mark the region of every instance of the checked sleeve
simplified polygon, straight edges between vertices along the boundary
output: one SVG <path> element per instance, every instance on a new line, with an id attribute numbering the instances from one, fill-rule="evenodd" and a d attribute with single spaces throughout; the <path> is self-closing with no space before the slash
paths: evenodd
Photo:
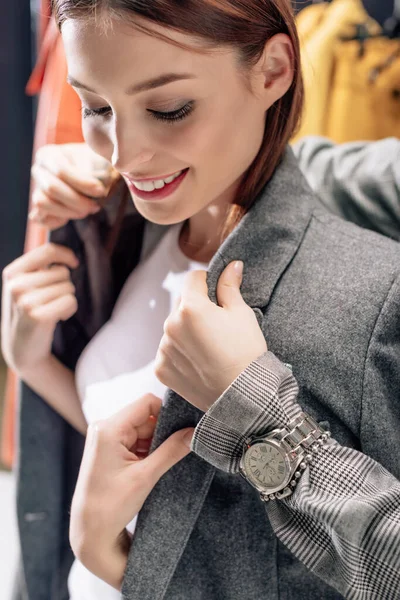
<path id="1" fill-rule="evenodd" d="M 270 501 L 265 505 L 269 518 L 277 536 L 308 568 L 347 598 L 353 600 L 394 600 L 400 597 L 400 482 L 381 465 L 370 457 L 354 449 L 343 447 L 334 440 L 329 440 L 303 474 L 293 495 L 286 499 Z M 298 389 L 292 373 L 269 351 L 250 364 L 220 397 L 204 416 L 196 428 L 192 443 L 193 451 L 219 469 L 233 473 L 237 472 L 244 442 L 248 436 L 284 426 L 302 410 L 296 401 Z"/>

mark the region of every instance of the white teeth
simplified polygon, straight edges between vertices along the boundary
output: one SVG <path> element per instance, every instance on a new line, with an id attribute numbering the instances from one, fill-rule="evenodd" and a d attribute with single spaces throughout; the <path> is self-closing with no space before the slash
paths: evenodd
<path id="1" fill-rule="evenodd" d="M 154 182 L 148 181 L 144 182 L 141 182 L 141 189 L 144 191 L 149 192 L 154 190 L 155 188 Z"/>
<path id="2" fill-rule="evenodd" d="M 168 184 L 172 182 L 177 176 L 178 175 L 174 175 L 169 177 L 164 180 L 166 184 Z"/>
<path id="3" fill-rule="evenodd" d="M 181 175 L 183 171 L 181 171 L 163 180 L 143 181 L 133 181 L 136 188 L 142 191 L 150 192 L 156 189 L 161 189 L 167 184 L 171 183 L 175 179 Z"/>
<path id="4" fill-rule="evenodd" d="M 163 180 L 158 180 L 154 182 L 154 185 L 156 189 L 161 189 L 163 188 L 165 184 Z"/>

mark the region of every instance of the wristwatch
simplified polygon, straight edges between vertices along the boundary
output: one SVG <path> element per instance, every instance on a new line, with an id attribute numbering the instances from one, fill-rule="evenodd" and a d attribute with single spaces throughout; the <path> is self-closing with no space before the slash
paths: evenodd
<path id="1" fill-rule="evenodd" d="M 312 460 L 314 454 L 318 452 L 330 436 L 330 432 L 325 430 L 309 415 L 303 412 L 285 427 L 271 431 L 265 434 L 246 440 L 240 464 L 239 472 L 248 482 L 258 490 L 263 501 L 285 498 L 292 494 L 302 474 Z"/>

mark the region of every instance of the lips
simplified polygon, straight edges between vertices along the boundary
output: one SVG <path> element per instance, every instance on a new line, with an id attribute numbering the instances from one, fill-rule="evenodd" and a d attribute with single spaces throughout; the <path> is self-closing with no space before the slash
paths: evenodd
<path id="1" fill-rule="evenodd" d="M 129 188 L 134 195 L 135 196 L 143 200 L 161 200 L 171 195 L 180 185 L 185 178 L 189 170 L 188 168 L 176 174 L 165 178 L 170 181 L 166 184 L 164 180 L 147 180 L 135 181 L 130 178 L 126 178 L 127 183 Z M 163 181 L 163 185 L 158 187 L 158 188 L 153 185 L 154 181 Z M 139 188 L 148 187 L 148 186 L 152 189 L 141 189 Z"/>
<path id="2" fill-rule="evenodd" d="M 149 192 L 154 191 L 154 189 L 162 189 L 166 185 L 171 183 L 178 177 L 182 174 L 183 170 L 181 170 L 172 175 L 161 178 L 153 179 L 145 179 L 137 180 L 130 178 L 134 186 L 139 190 Z"/>

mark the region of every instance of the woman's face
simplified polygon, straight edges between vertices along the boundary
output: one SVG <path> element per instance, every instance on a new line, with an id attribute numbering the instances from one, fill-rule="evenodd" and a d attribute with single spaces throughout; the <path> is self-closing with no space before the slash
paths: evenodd
<path id="1" fill-rule="evenodd" d="M 178 223 L 199 213 L 211 204 L 230 203 L 240 180 L 258 153 L 263 138 L 265 115 L 265 100 L 249 90 L 237 66 L 237 56 L 231 49 L 220 49 L 209 54 L 202 54 L 187 50 L 138 31 L 124 23 L 113 21 L 113 28 L 104 33 L 92 24 L 78 20 L 70 20 L 63 23 L 62 32 L 70 79 L 82 101 L 84 138 L 93 150 L 111 162 L 129 184 L 133 201 L 139 212 L 148 220 L 161 224 Z M 194 44 L 194 40 L 178 33 L 164 31 L 179 41 Z M 147 181 L 148 191 L 136 189 L 135 181 L 143 188 L 143 179 L 158 180 L 157 189 Z M 162 187 L 160 180 L 185 171 L 177 180 Z M 152 86 L 146 84 L 155 80 Z"/>

